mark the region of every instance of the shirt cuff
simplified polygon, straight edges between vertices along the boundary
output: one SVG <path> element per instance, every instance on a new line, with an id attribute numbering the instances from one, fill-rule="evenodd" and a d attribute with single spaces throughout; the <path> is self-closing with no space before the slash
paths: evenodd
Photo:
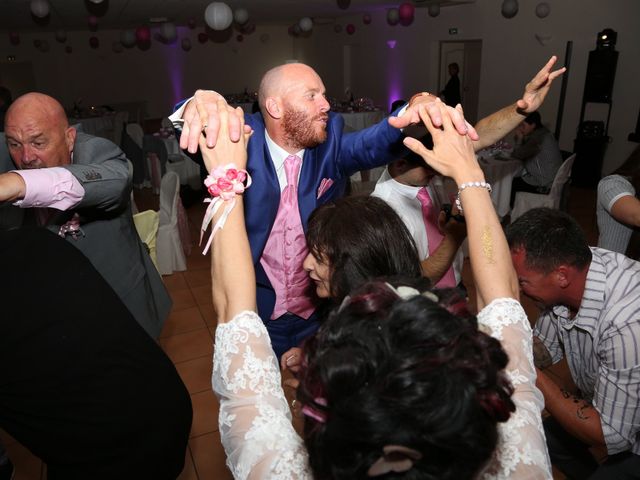
<path id="1" fill-rule="evenodd" d="M 172 114 L 168 117 L 174 126 L 174 127 L 181 128 L 184 122 L 183 115 L 185 109 L 187 105 L 194 97 L 193 96 L 188 99 Z"/>
<path id="2" fill-rule="evenodd" d="M 21 208 L 42 207 L 49 207 L 64 211 L 73 207 L 79 203 L 84 197 L 85 191 L 83 187 L 77 179 L 69 170 L 62 167 L 54 167 L 29 170 L 13 170 L 13 172 L 21 176 L 25 182 L 26 190 L 25 197 L 13 204 Z"/>

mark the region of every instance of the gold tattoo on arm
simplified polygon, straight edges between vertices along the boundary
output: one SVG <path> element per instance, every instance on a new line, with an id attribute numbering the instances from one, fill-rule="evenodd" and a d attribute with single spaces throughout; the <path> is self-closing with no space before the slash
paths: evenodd
<path id="1" fill-rule="evenodd" d="M 489 226 L 485 226 L 482 231 L 481 236 L 481 243 L 484 256 L 487 260 L 489 264 L 495 263 L 494 256 L 493 243 L 492 239 L 491 230 Z"/>
<path id="2" fill-rule="evenodd" d="M 533 340 L 533 352 L 534 364 L 538 369 L 543 370 L 547 368 L 552 365 L 552 360 L 550 352 L 538 337 L 534 335 Z"/>

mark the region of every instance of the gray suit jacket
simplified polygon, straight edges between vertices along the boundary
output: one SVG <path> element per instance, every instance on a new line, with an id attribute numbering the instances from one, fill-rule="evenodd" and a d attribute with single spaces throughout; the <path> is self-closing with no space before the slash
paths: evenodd
<path id="1" fill-rule="evenodd" d="M 47 228 L 57 234 L 62 226 L 77 214 L 80 221 L 81 235 L 67 234 L 65 238 L 85 255 L 115 291 L 143 328 L 154 338 L 158 337 L 171 306 L 171 300 L 156 269 L 138 235 L 132 218 L 130 197 L 132 187 L 129 163 L 123 153 L 112 141 L 78 132 L 74 146 L 72 165 L 64 166 L 78 179 L 85 191 L 82 201 L 68 211 L 49 210 L 55 212 L 47 222 Z M 71 292 L 74 279 L 60 279 L 69 282 Z"/>

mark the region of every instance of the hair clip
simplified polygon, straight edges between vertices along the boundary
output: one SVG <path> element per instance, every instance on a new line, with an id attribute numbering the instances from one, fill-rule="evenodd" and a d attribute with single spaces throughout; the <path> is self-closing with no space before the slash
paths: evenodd
<path id="1" fill-rule="evenodd" d="M 387 445 L 383 447 L 383 455 L 372 464 L 367 473 L 368 477 L 374 477 L 384 475 L 390 472 L 403 473 L 411 469 L 416 461 L 421 459 L 422 455 L 419 451 L 400 445 Z"/>
<path id="2" fill-rule="evenodd" d="M 421 293 L 415 288 L 404 285 L 398 286 L 397 288 L 386 282 L 384 284 L 400 298 L 404 300 L 407 300 L 419 295 L 421 295 L 426 298 L 438 304 L 438 298 L 435 294 L 430 291 L 425 291 Z"/>
<path id="3" fill-rule="evenodd" d="M 313 419 L 320 423 L 326 423 L 327 418 L 327 414 L 312 407 L 308 405 L 304 405 L 301 410 L 304 415 Z M 316 397 L 318 398 L 314 398 L 314 402 L 319 405 L 326 407 L 327 403 L 326 399 L 321 397 Z"/>

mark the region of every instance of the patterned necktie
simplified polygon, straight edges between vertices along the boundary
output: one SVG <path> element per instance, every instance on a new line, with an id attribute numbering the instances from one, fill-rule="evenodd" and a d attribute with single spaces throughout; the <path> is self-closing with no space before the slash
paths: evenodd
<path id="1" fill-rule="evenodd" d="M 439 246 L 445 236 L 440 231 L 438 227 L 438 216 L 439 212 L 435 207 L 426 187 L 422 187 L 418 192 L 416 197 L 421 204 L 423 217 L 427 237 L 429 257 L 431 256 Z M 452 265 L 440 280 L 434 285 L 439 288 L 452 288 L 456 286 L 455 274 Z"/>

